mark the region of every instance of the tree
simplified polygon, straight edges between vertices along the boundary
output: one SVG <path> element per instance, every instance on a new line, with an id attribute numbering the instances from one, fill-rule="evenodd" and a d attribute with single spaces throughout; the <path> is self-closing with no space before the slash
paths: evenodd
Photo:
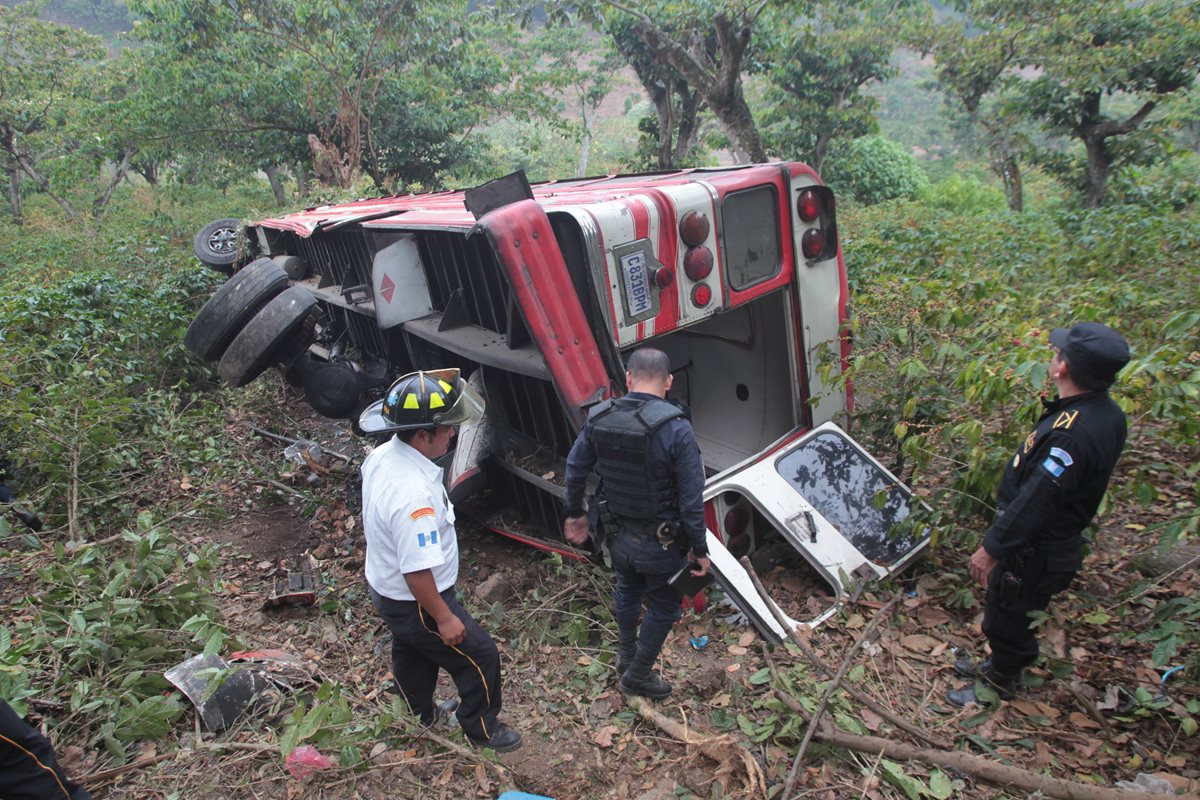
<path id="1" fill-rule="evenodd" d="M 639 11 L 612 0 L 602 0 L 603 4 L 617 14 L 628 18 L 631 30 L 641 42 L 650 59 L 675 71 L 684 78 L 703 100 L 707 108 L 720 122 L 729 137 L 737 161 L 765 162 L 766 152 L 755 121 L 744 95 L 741 76 L 755 23 L 772 0 L 690 0 L 686 2 L 650 2 L 639 4 Z"/>
<path id="2" fill-rule="evenodd" d="M 51 197 L 73 218 L 77 214 L 66 193 L 53 185 L 46 165 L 72 146 L 63 136 L 76 104 L 91 89 L 88 78 L 94 65 L 105 54 L 100 39 L 75 29 L 38 20 L 39 4 L 26 3 L 11 8 L 0 5 L 0 154 L 8 182 L 8 195 L 12 216 L 19 225 L 22 221 L 21 184 L 26 178 Z"/>
<path id="3" fill-rule="evenodd" d="M 144 19 L 137 27 L 138 36 L 159 47 L 158 68 L 172 97 L 162 104 L 177 122 L 172 131 L 185 144 L 262 169 L 305 160 L 325 183 L 348 187 L 362 170 L 382 189 L 392 191 L 400 184 L 435 185 L 442 170 L 464 157 L 467 133 L 489 115 L 494 87 L 510 79 L 505 67 L 468 22 L 465 2 L 411 0 L 284 0 L 269 3 L 247 0 L 194 3 L 187 0 L 138 0 L 134 8 Z"/>
<path id="4" fill-rule="evenodd" d="M 1103 202 L 1110 173 L 1117 166 L 1154 159 L 1156 150 L 1148 133 L 1152 114 L 1165 98 L 1192 86 L 1200 69 L 1200 1 L 1170 0 L 1133 4 L 1117 0 L 964 0 L 960 5 L 966 16 L 949 32 L 941 32 L 936 50 L 940 77 L 968 106 L 999 85 L 1012 94 L 1011 108 L 1024 117 L 1038 122 L 1047 132 L 1073 139 L 1082 144 L 1083 158 L 1043 151 L 1039 157 L 1054 171 L 1083 189 L 1085 206 L 1098 207 Z"/>
<path id="5" fill-rule="evenodd" d="M 619 82 L 617 71 L 622 65 L 621 57 L 609 38 L 589 31 L 577 24 L 542 27 L 533 41 L 533 46 L 541 61 L 536 71 L 535 81 L 542 82 L 555 95 L 571 97 L 577 105 L 580 117 L 580 151 L 576 175 L 581 177 L 587 174 L 593 136 L 594 118 L 598 108 Z"/>
<path id="6" fill-rule="evenodd" d="M 852 139 L 877 131 L 875 112 L 879 101 L 861 91 L 873 82 L 883 82 L 896 73 L 889 63 L 910 9 L 906 0 L 858 0 L 854 2 L 811 2 L 806 14 L 798 14 L 794 8 L 780 9 L 764 18 L 759 71 L 763 72 L 770 83 L 763 122 L 769 153 L 805 161 L 820 173 L 831 140 Z"/>
<path id="7" fill-rule="evenodd" d="M 655 110 L 655 118 L 644 120 L 641 128 L 644 136 L 649 136 L 654 145 L 652 162 L 643 165 L 649 169 L 668 170 L 690 165 L 692 153 L 699 139 L 702 127 L 703 98 L 698 90 L 690 85 L 686 77 L 670 65 L 651 57 L 634 30 L 632 18 L 622 15 L 616 15 L 608 22 L 608 30 L 617 49 L 635 72 Z"/>

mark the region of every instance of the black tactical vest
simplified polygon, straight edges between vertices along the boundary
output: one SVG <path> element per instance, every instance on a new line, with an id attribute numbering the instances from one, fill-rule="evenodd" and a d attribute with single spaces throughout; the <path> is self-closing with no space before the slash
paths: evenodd
<path id="1" fill-rule="evenodd" d="M 588 424 L 591 429 L 590 437 L 597 456 L 596 469 L 602 480 L 603 491 L 609 513 L 619 518 L 642 520 L 655 524 L 661 513 L 677 510 L 678 502 L 674 480 L 668 465 L 653 463 L 651 444 L 655 431 L 669 420 L 686 416 L 681 409 L 665 400 L 622 397 L 602 403 L 592 411 Z"/>

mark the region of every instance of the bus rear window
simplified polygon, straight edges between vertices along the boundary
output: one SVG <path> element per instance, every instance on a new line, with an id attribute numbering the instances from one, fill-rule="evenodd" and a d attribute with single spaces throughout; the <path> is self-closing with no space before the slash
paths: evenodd
<path id="1" fill-rule="evenodd" d="M 779 239 L 778 201 L 774 187 L 767 185 L 732 193 L 726 196 L 721 211 L 727 279 L 732 289 L 741 290 L 776 274 L 781 266 Z"/>

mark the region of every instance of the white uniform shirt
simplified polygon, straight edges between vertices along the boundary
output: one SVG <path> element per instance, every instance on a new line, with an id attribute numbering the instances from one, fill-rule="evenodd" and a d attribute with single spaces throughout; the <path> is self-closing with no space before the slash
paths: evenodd
<path id="1" fill-rule="evenodd" d="M 441 468 L 396 436 L 370 453 L 362 465 L 363 521 L 366 543 L 365 573 L 369 585 L 381 595 L 399 601 L 415 600 L 403 574 L 431 569 L 439 593 L 455 585 L 458 573 L 458 552 L 453 508 L 445 492 Z"/>

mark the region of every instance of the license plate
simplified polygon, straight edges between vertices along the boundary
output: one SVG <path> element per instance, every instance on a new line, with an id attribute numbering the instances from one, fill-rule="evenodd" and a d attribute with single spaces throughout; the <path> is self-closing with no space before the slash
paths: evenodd
<path id="1" fill-rule="evenodd" d="M 649 281 L 649 274 L 646 255 L 644 251 L 637 251 L 621 256 L 620 262 L 628 311 L 628 316 L 636 318 L 652 310 L 653 304 Z"/>

